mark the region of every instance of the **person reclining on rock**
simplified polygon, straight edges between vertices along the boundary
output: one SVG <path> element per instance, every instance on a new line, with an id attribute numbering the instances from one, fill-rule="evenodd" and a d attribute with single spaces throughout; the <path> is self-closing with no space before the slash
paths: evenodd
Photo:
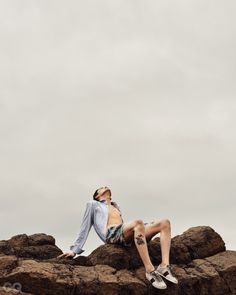
<path id="1" fill-rule="evenodd" d="M 169 257 L 171 241 L 171 225 L 169 219 L 157 220 L 150 223 L 145 223 L 139 219 L 124 224 L 121 211 L 117 203 L 112 201 L 112 194 L 110 189 L 105 186 L 96 190 L 91 201 L 87 202 L 86 209 L 83 218 L 78 237 L 75 242 L 70 248 L 70 251 L 59 255 L 58 258 L 73 257 L 77 254 L 80 254 L 85 251 L 82 248 L 86 241 L 91 228 L 93 226 L 96 232 L 103 242 L 106 243 L 118 244 L 127 247 L 135 245 L 144 265 L 146 272 L 146 278 L 151 282 L 153 286 L 159 289 L 164 289 L 167 287 L 162 277 L 176 284 L 179 282 L 172 274 L 169 262 Z M 157 233 L 160 233 L 160 241 L 162 260 L 159 266 L 155 268 L 152 263 L 149 254 L 147 244 Z"/>

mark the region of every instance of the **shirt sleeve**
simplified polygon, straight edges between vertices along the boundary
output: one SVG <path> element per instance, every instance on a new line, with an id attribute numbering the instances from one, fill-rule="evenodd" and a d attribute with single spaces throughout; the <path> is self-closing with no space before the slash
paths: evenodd
<path id="1" fill-rule="evenodd" d="M 71 247 L 70 245 L 70 250 L 77 254 L 80 254 L 86 250 L 81 249 L 84 245 L 86 241 L 92 225 L 93 225 L 93 202 L 91 201 L 86 204 L 86 209 L 83 218 L 82 223 L 80 227 L 78 236 L 73 245 Z"/>

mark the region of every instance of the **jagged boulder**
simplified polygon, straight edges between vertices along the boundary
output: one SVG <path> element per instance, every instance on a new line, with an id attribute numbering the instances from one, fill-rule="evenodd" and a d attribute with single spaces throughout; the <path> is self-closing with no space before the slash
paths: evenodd
<path id="1" fill-rule="evenodd" d="M 30 258 L 41 259 L 48 259 L 56 257 L 63 252 L 55 245 L 55 239 L 51 236 L 43 233 L 40 233 L 27 236 L 26 234 L 20 234 L 12 237 L 11 239 L 7 240 L 0 241 L 0 253 L 8 255 L 15 255 L 18 257 Z"/>
<path id="2" fill-rule="evenodd" d="M 151 294 L 186 295 L 236 295 L 236 251 L 225 251 L 225 245 L 219 234 L 209 227 L 195 227 L 172 239 L 171 257 L 173 265 L 173 271 L 179 279 L 179 285 L 168 284 L 167 290 L 158 290 L 152 287 L 145 277 L 145 270 L 135 248 L 126 248 L 116 245 L 103 245 L 94 250 L 88 257 L 80 256 L 74 259 L 60 259 L 56 258 L 62 251 L 56 247 L 54 237 L 42 234 L 38 234 L 30 236 L 18 235 L 7 241 L 0 241 L 0 294 L 16 294 L 13 288 L 4 289 L 3 284 L 11 286 L 18 283 L 21 287 L 22 295 L 92 295 L 126 295 L 130 294 L 137 295 Z M 149 242 L 148 247 L 154 265 L 160 262 L 160 240 L 156 238 Z M 40 247 L 47 245 L 56 248 L 48 248 L 48 252 Z M 32 251 L 28 251 L 28 247 L 37 247 Z"/>
<path id="3" fill-rule="evenodd" d="M 225 244 L 220 235 L 211 228 L 207 226 L 197 226 L 189 229 L 182 234 L 173 238 L 171 245 L 171 262 L 175 264 L 184 264 L 188 263 L 194 259 L 207 257 L 223 251 L 225 250 Z M 135 269 L 141 266 L 142 262 L 135 246 L 128 248 L 124 251 L 123 247 L 117 245 L 105 244 L 94 250 L 88 257 L 86 263 L 94 265 L 101 264 L 109 265 L 117 269 Z M 159 264 L 161 259 L 160 242 L 160 238 L 155 238 L 148 243 L 148 247 L 150 255 L 154 264 Z"/>

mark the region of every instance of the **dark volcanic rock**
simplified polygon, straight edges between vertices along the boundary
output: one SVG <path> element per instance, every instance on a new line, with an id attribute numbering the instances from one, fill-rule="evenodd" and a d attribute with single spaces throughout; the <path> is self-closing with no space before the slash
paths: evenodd
<path id="1" fill-rule="evenodd" d="M 185 264 L 194 259 L 200 258 L 204 258 L 225 250 L 225 244 L 220 235 L 211 228 L 206 226 L 190 228 L 181 235 L 177 236 L 172 239 L 171 254 L 171 262 L 178 264 Z M 123 247 L 106 244 L 99 247 L 92 252 L 89 256 L 90 261 L 93 265 L 100 264 L 109 265 L 117 269 L 127 268 L 128 269 L 134 269 L 142 266 L 142 262 L 137 251 L 135 246 L 124 251 Z M 154 264 L 158 264 L 161 260 L 160 241 L 159 237 L 149 241 L 148 246 L 150 255 Z M 110 253 L 108 256 L 106 252 Z"/>
<path id="2" fill-rule="evenodd" d="M 173 238 L 173 254 L 175 248 L 178 248 L 180 243 L 187 247 L 191 260 L 198 258 L 204 258 L 215 254 L 221 252 L 225 250 L 225 244 L 220 235 L 215 232 L 212 228 L 205 226 L 199 226 L 197 227 L 193 227 L 186 231 L 181 235 Z M 179 256 L 178 258 L 176 254 L 173 258 L 177 263 L 179 260 Z M 181 260 L 186 263 L 186 259 Z"/>
<path id="3" fill-rule="evenodd" d="M 0 295 L 17 295 L 15 294 L 22 295 L 33 295 L 31 292 L 31 294 L 29 293 L 21 292 L 16 289 L 8 287 L 0 287 Z"/>
<path id="4" fill-rule="evenodd" d="M 102 245 L 92 252 L 88 257 L 80 256 L 74 259 L 55 259 L 55 252 L 58 256 L 61 252 L 55 245 L 55 241 L 53 237 L 41 234 L 29 236 L 25 235 L 18 235 L 7 241 L 0 241 L 0 247 L 2 254 L 0 254 L 0 286 L 4 286 L 7 281 L 9 284 L 20 283 L 24 293 L 17 293 L 28 295 L 81 295 L 85 294 L 110 295 L 124 295 L 129 294 L 138 295 L 151 294 L 186 295 L 236 295 L 236 251 L 226 251 L 223 240 L 215 231 L 208 227 L 196 227 L 188 230 L 181 235 L 173 238 L 172 243 L 171 255 L 173 270 L 179 280 L 179 285 L 168 283 L 168 290 L 158 290 L 152 287 L 145 277 L 145 271 L 135 247 L 127 249 L 117 245 Z M 148 243 L 151 260 L 157 265 L 160 261 L 160 242 L 158 237 Z M 16 294 L 12 289 L 6 291 L 0 287 L 0 294 Z M 50 248 L 55 247 L 55 251 Z"/>
<path id="5" fill-rule="evenodd" d="M 130 269 L 131 267 L 131 257 L 129 253 L 129 249 L 128 249 L 124 251 L 124 248 L 118 245 L 106 244 L 101 246 L 96 249 L 89 255 L 89 259 L 93 266 L 99 264 L 108 265 L 115 268 L 116 269 Z M 132 248 L 132 250 L 137 252 L 135 248 Z"/>
<path id="6" fill-rule="evenodd" d="M 24 234 L 17 235 L 8 240 L 0 241 L 0 253 L 8 255 L 15 255 L 18 257 L 30 258 L 41 259 L 48 259 L 56 257 L 63 252 L 55 245 L 55 240 L 52 236 L 41 233 L 28 236 Z"/>

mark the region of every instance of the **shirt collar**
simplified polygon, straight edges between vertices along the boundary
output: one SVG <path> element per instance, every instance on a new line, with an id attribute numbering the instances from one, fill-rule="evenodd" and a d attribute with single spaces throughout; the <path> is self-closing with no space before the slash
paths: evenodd
<path id="1" fill-rule="evenodd" d="M 107 200 L 102 200 L 99 202 L 107 204 Z M 114 203 L 112 200 L 111 202 L 112 206 Z"/>

